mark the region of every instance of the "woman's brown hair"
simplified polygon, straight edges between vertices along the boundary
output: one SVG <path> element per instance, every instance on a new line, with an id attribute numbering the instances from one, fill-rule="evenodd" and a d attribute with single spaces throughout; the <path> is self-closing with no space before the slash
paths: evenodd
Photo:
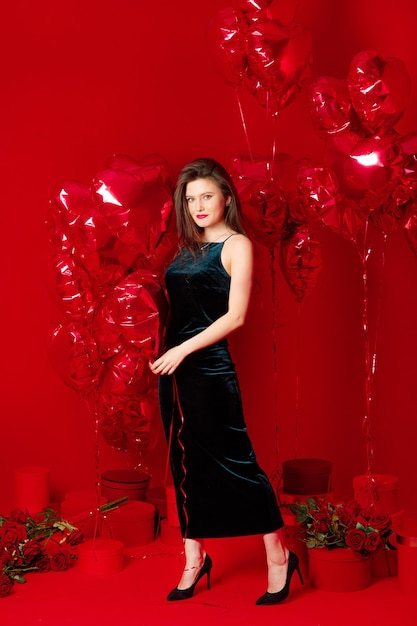
<path id="1" fill-rule="evenodd" d="M 227 171 L 220 163 L 213 159 L 209 158 L 201 158 L 191 162 L 184 167 L 179 175 L 176 189 L 174 193 L 174 203 L 176 212 L 177 226 L 180 246 L 191 249 L 195 248 L 195 244 L 199 241 L 203 228 L 199 227 L 193 220 L 190 214 L 186 197 L 186 188 L 188 183 L 200 179 L 211 179 L 218 187 L 226 200 L 230 198 L 230 202 L 226 205 L 225 218 L 225 223 L 227 228 L 232 231 L 240 233 L 245 233 L 240 220 L 241 208 L 239 198 L 235 187 L 230 175 Z"/>

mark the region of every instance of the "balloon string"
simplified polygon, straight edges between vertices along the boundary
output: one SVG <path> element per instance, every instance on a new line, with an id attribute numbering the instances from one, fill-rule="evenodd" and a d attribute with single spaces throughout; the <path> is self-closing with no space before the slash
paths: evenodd
<path id="1" fill-rule="evenodd" d="M 276 290 L 276 270 L 277 254 L 276 256 L 277 245 L 270 250 L 271 268 L 271 275 L 272 283 L 271 287 L 272 295 L 272 325 L 273 347 L 273 377 L 274 399 L 275 430 L 276 462 L 276 468 L 279 468 L 280 453 L 278 435 L 279 431 L 278 418 L 278 384 L 277 361 L 277 332 L 278 324 Z"/>
<path id="2" fill-rule="evenodd" d="M 93 536 L 94 540 L 101 534 L 100 521 L 101 521 L 100 514 L 101 487 L 100 464 L 100 455 L 99 432 L 98 402 L 98 391 L 95 391 L 92 398 L 93 406 L 95 438 L 95 468 L 96 490 L 96 504 L 95 515 L 94 532 Z"/>
<path id="3" fill-rule="evenodd" d="M 276 160 L 276 132 L 275 134 L 276 128 L 276 117 L 272 115 L 272 139 L 271 158 L 271 162 L 269 166 L 269 180 L 272 181 L 274 180 L 274 168 Z"/>
<path id="4" fill-rule="evenodd" d="M 266 110 L 267 116 L 271 121 L 271 133 L 272 139 L 271 154 L 271 158 L 266 162 L 268 181 L 273 181 L 274 177 L 274 169 L 276 154 L 276 117 L 270 113 L 270 95 L 269 91 L 266 91 Z"/>
<path id="5" fill-rule="evenodd" d="M 296 18 L 299 8 L 300 3 L 298 2 L 297 2 L 294 9 L 294 13 L 291 22 L 295 22 Z"/>
<path id="6" fill-rule="evenodd" d="M 301 308 L 302 304 L 299 300 L 297 307 L 297 324 L 296 347 L 296 367 L 295 390 L 295 428 L 294 451 L 294 458 L 298 458 L 299 430 L 299 415 L 300 411 L 299 407 L 300 391 L 300 374 L 299 370 L 301 361 L 300 357 L 301 345 Z"/>
<path id="7" fill-rule="evenodd" d="M 384 232 L 383 239 L 383 245 L 381 255 L 381 268 L 379 284 L 378 289 L 376 312 L 375 329 L 374 338 L 371 361 L 371 389 L 373 388 L 374 380 L 376 374 L 377 364 L 377 351 L 379 335 L 379 331 L 381 307 L 382 300 L 383 284 L 383 279 L 385 268 L 386 247 L 388 235 Z"/>
<path id="8" fill-rule="evenodd" d="M 372 468 L 374 452 L 371 431 L 371 415 L 372 393 L 372 368 L 371 345 L 369 331 L 369 297 L 368 274 L 368 262 L 372 249 L 367 245 L 368 225 L 368 218 L 365 223 L 364 232 L 364 237 L 363 252 L 361 256 L 362 264 L 363 298 L 363 311 L 362 318 L 364 338 L 365 364 L 365 410 L 362 427 L 365 436 L 367 468 L 366 474 L 367 490 L 370 501 L 369 506 L 372 507 L 375 503 L 376 498 L 375 489 L 375 482 L 372 476 Z"/>
<path id="9" fill-rule="evenodd" d="M 382 296 L 383 286 L 383 278 L 385 267 L 387 236 L 385 232 L 383 235 L 383 244 L 381 256 L 381 268 L 378 289 L 376 309 L 375 329 L 372 349 L 370 339 L 369 341 L 369 352 L 368 365 L 369 369 L 366 373 L 369 378 L 367 393 L 368 401 L 367 410 L 368 408 L 368 422 L 366 430 L 367 440 L 367 454 L 368 462 L 366 478 L 365 491 L 369 500 L 369 507 L 372 508 L 378 498 L 376 481 L 372 473 L 372 464 L 374 453 L 371 432 L 371 408 L 373 397 L 374 381 L 377 369 L 377 354 Z M 368 251 L 368 259 L 370 252 L 370 248 Z"/>
<path id="10" fill-rule="evenodd" d="M 250 144 L 247 126 L 242 106 L 238 88 L 236 88 L 235 91 L 240 115 L 246 141 L 248 148 L 248 150 L 252 164 L 253 166 L 254 162 L 254 159 Z"/>

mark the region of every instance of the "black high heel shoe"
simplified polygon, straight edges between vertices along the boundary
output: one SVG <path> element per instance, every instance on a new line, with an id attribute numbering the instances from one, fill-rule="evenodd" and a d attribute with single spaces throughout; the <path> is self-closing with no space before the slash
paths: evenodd
<path id="1" fill-rule="evenodd" d="M 193 596 L 194 590 L 197 584 L 202 577 L 207 574 L 207 589 L 210 589 L 210 578 L 212 566 L 212 561 L 208 554 L 206 554 L 205 559 L 201 568 L 193 584 L 189 587 L 185 589 L 181 589 L 175 588 L 168 594 L 167 599 L 169 601 L 183 600 L 191 598 Z"/>
<path id="2" fill-rule="evenodd" d="M 256 605 L 267 605 L 278 604 L 287 598 L 289 594 L 290 584 L 292 576 L 295 570 L 297 570 L 301 583 L 304 584 L 299 565 L 299 560 L 297 555 L 290 551 L 289 553 L 286 580 L 284 587 L 279 591 L 275 593 L 266 592 L 256 601 Z"/>

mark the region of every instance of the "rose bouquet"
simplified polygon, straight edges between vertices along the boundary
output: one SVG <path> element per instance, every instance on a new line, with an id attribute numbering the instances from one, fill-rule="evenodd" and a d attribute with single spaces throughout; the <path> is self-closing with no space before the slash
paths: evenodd
<path id="1" fill-rule="evenodd" d="M 26 582 L 25 573 L 30 572 L 63 571 L 70 567 L 72 560 L 76 558 L 76 545 L 83 540 L 83 534 L 76 527 L 61 519 L 53 509 L 48 508 L 35 515 L 31 515 L 19 509 L 12 510 L 8 517 L 0 516 L 0 598 L 9 595 L 15 582 L 20 583 Z"/>
<path id="2" fill-rule="evenodd" d="M 15 583 L 26 583 L 25 573 L 32 572 L 62 571 L 68 569 L 77 557 L 77 545 L 83 541 L 84 537 L 82 530 L 62 519 L 56 511 L 48 507 L 36 515 L 31 515 L 26 511 L 15 509 L 7 517 L 0 515 L 0 597 L 9 596 Z M 103 504 L 99 508 L 99 513 L 105 513 L 116 508 L 121 504 L 127 501 L 127 496 L 112 502 Z M 78 516 L 76 522 L 80 525 L 93 515 L 94 511 L 87 511 Z"/>
<path id="3" fill-rule="evenodd" d="M 305 502 L 301 503 L 290 504 L 290 509 L 296 516 L 304 531 L 304 540 L 308 548 L 325 548 L 329 549 L 342 548 L 349 548 L 362 557 L 366 557 L 380 549 L 395 549 L 390 543 L 389 538 L 392 533 L 390 515 L 374 515 L 366 511 L 355 501 L 336 504 L 326 501 L 319 503 L 314 498 L 307 498 Z"/>

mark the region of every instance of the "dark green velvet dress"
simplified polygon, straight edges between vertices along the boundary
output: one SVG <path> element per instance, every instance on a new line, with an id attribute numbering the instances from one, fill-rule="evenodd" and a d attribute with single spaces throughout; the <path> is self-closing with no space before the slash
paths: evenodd
<path id="1" fill-rule="evenodd" d="M 257 463 L 244 421 L 240 392 L 234 365 L 231 360 L 226 339 L 192 354 L 180 364 L 173 376 L 161 376 L 159 382 L 160 408 L 166 435 L 170 443 L 170 461 L 177 501 L 182 537 L 199 538 L 237 536 L 268 533 L 279 529 L 283 524 L 274 492 L 266 475 Z M 222 243 L 211 243 L 204 249 L 197 248 L 194 255 L 185 249 L 176 257 L 166 272 L 165 280 L 170 302 L 171 315 L 167 336 L 167 348 L 177 345 L 205 328 L 227 311 L 230 279 L 221 262 Z"/>

